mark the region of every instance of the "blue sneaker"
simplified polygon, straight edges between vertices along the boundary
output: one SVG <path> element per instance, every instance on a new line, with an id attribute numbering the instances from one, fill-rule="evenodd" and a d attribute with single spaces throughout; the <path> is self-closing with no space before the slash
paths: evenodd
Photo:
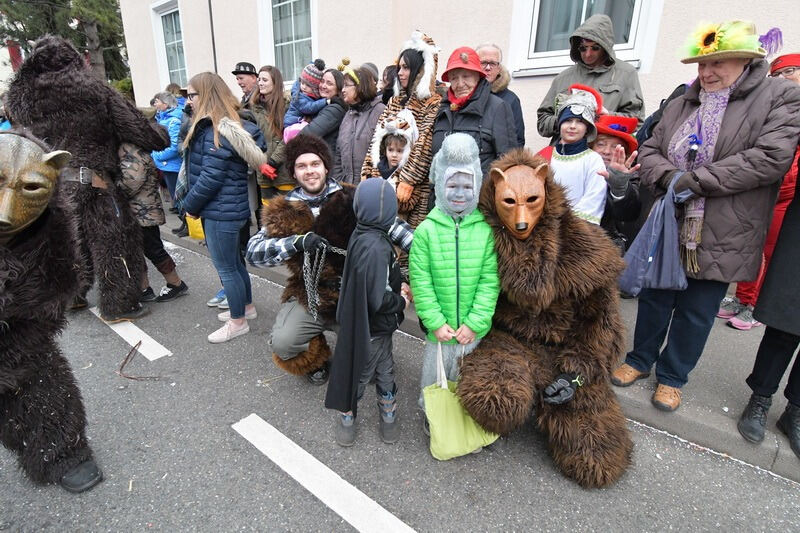
<path id="1" fill-rule="evenodd" d="M 226 297 L 224 287 L 218 291 L 218 293 L 207 302 L 207 306 L 212 307 L 219 307 L 221 302 L 226 301 Z"/>

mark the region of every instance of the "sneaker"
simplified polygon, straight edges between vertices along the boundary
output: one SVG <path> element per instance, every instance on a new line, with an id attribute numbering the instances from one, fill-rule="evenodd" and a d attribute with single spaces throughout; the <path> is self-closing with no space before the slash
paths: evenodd
<path id="1" fill-rule="evenodd" d="M 218 307 L 221 302 L 226 299 L 224 287 L 218 291 L 214 297 L 207 301 L 207 306 L 212 307 Z"/>
<path id="2" fill-rule="evenodd" d="M 328 382 L 329 374 L 329 363 L 326 361 L 321 367 L 317 369 L 306 374 L 306 379 L 313 385 L 319 386 L 323 385 Z"/>
<path id="3" fill-rule="evenodd" d="M 650 372 L 642 372 L 625 363 L 617 368 L 612 374 L 611 379 L 612 384 L 621 387 L 626 387 L 632 385 L 636 380 L 647 378 L 650 374 Z"/>
<path id="4" fill-rule="evenodd" d="M 339 413 L 338 419 L 335 428 L 335 439 L 337 444 L 344 447 L 349 447 L 353 445 L 355 441 L 356 429 L 355 419 L 352 414 Z"/>
<path id="5" fill-rule="evenodd" d="M 248 311 L 246 306 L 244 318 L 248 320 L 252 320 L 257 318 L 257 309 L 253 306 L 251 310 Z M 231 314 L 229 310 L 218 314 L 217 317 L 221 322 L 226 322 L 231 319 Z"/>
<path id="6" fill-rule="evenodd" d="M 681 389 L 665 385 L 659 383 L 655 392 L 652 397 L 651 401 L 655 407 L 663 411 L 671 412 L 676 410 L 680 406 L 681 400 Z"/>
<path id="7" fill-rule="evenodd" d="M 103 315 L 101 311 L 101 319 L 107 323 L 111 324 L 126 321 L 131 321 L 143 317 L 149 313 L 149 309 L 140 303 L 136 303 L 137 307 L 125 312 L 120 313 L 116 315 Z"/>
<path id="8" fill-rule="evenodd" d="M 179 297 L 188 293 L 188 287 L 182 280 L 179 285 L 175 286 L 168 283 L 165 287 L 162 288 L 159 295 L 156 299 L 157 302 L 165 302 L 173 300 Z"/>
<path id="9" fill-rule="evenodd" d="M 735 316 L 745 307 L 736 296 L 727 296 L 721 301 L 719 309 L 716 315 L 718 318 L 729 319 Z"/>
<path id="10" fill-rule="evenodd" d="M 240 336 L 247 334 L 250 330 L 249 326 L 246 321 L 243 326 L 238 326 L 232 321 L 228 321 L 219 329 L 208 336 L 208 341 L 215 344 L 226 342 Z"/>
<path id="11" fill-rule="evenodd" d="M 753 306 L 747 304 L 739 313 L 727 321 L 727 325 L 738 330 L 747 331 L 753 328 L 763 325 L 753 317 Z"/>
<path id="12" fill-rule="evenodd" d="M 229 309 L 229 305 L 227 297 L 226 297 L 219 303 L 217 307 L 220 309 Z"/>
<path id="13" fill-rule="evenodd" d="M 143 290 L 140 296 L 139 301 L 144 303 L 147 302 L 152 302 L 156 300 L 156 295 L 151 287 L 148 287 L 144 290 Z"/>

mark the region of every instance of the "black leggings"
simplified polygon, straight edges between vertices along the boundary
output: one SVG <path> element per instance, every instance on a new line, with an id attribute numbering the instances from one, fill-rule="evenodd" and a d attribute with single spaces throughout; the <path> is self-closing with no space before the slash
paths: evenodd
<path id="1" fill-rule="evenodd" d="M 164 248 L 160 235 L 159 226 L 141 226 L 144 255 L 157 269 L 161 274 L 168 274 L 174 271 L 176 267 L 174 261 Z"/>
<path id="2" fill-rule="evenodd" d="M 800 343 L 800 336 L 767 326 L 759 347 L 752 372 L 746 381 L 755 394 L 763 396 L 772 396 L 778 389 L 780 382 Z M 793 365 L 784 394 L 790 403 L 800 407 L 800 357 L 797 357 Z"/>

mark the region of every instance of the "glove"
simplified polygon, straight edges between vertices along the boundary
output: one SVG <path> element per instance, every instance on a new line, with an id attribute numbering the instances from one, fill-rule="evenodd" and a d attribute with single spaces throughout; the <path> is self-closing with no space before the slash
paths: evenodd
<path id="1" fill-rule="evenodd" d="M 615 197 L 619 198 L 624 196 L 627 190 L 630 175 L 613 169 L 608 170 L 609 176 L 606 180 L 611 193 Z"/>
<path id="2" fill-rule="evenodd" d="M 259 169 L 260 173 L 271 180 L 275 180 L 277 176 L 277 170 L 273 166 L 268 163 L 263 163 L 265 164 L 260 165 Z"/>
<path id="3" fill-rule="evenodd" d="M 546 387 L 543 394 L 543 401 L 550 404 L 557 405 L 563 404 L 571 400 L 574 396 L 576 389 L 584 384 L 584 380 L 579 374 L 563 373 L 556 377 L 555 381 Z"/>
<path id="4" fill-rule="evenodd" d="M 316 248 L 328 245 L 328 241 L 314 232 L 310 232 L 299 236 L 295 239 L 294 244 L 295 248 L 299 251 L 314 251 Z"/>

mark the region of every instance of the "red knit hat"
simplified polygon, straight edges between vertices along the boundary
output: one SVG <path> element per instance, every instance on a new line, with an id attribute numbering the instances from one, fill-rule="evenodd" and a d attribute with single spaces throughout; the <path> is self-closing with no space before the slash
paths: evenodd
<path id="1" fill-rule="evenodd" d="M 486 75 L 480 64 L 480 60 L 478 55 L 474 49 L 465 46 L 455 49 L 448 60 L 446 68 L 441 77 L 443 81 L 449 82 L 449 72 L 456 69 L 463 69 L 477 72 L 484 79 Z"/>
<path id="2" fill-rule="evenodd" d="M 608 115 L 598 115 L 595 125 L 599 134 L 604 134 L 621 139 L 626 145 L 626 152 L 629 155 L 638 148 L 638 143 L 633 133 L 638 125 L 638 119 L 634 117 L 628 117 Z"/>
<path id="3" fill-rule="evenodd" d="M 800 54 L 785 54 L 787 55 L 782 55 L 773 60 L 770 66 L 770 75 L 775 73 L 778 70 L 790 67 L 800 67 Z"/>

